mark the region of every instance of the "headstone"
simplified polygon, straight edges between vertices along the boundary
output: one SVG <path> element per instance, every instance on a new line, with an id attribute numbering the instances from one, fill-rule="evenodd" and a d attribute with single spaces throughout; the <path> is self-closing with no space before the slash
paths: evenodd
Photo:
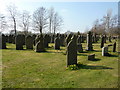
<path id="1" fill-rule="evenodd" d="M 111 36 L 109 36 L 108 40 L 109 38 L 109 42 L 113 42 L 111 40 Z"/>
<path id="2" fill-rule="evenodd" d="M 60 48 L 60 41 L 59 37 L 56 37 L 54 43 L 55 41 L 55 44 L 54 49 L 55 49 L 59 50 Z"/>
<path id="3" fill-rule="evenodd" d="M 34 47 L 35 45 L 35 41 L 36 35 L 34 34 L 32 35 L 33 41 Z"/>
<path id="4" fill-rule="evenodd" d="M 11 43 L 12 43 L 12 37 L 14 36 L 10 35 L 8 37 L 8 42 Z"/>
<path id="5" fill-rule="evenodd" d="M 84 52 L 83 51 L 82 45 L 83 44 L 79 43 L 77 45 L 77 51 L 80 53 Z"/>
<path id="6" fill-rule="evenodd" d="M 102 34 L 101 41 L 101 46 L 99 47 L 103 48 L 104 46 L 104 36 Z"/>
<path id="7" fill-rule="evenodd" d="M 88 55 L 88 60 L 94 61 L 95 59 L 95 54 L 92 54 Z"/>
<path id="8" fill-rule="evenodd" d="M 54 42 L 55 35 L 52 35 L 51 38 L 51 43 L 55 43 Z"/>
<path id="9" fill-rule="evenodd" d="M 43 35 L 41 33 L 40 37 L 37 38 L 41 39 L 36 43 L 35 50 L 37 52 L 44 52 L 45 50 L 44 46 L 44 42 Z"/>
<path id="10" fill-rule="evenodd" d="M 87 51 L 92 51 L 93 50 L 92 41 L 92 32 L 90 30 L 89 33 L 87 35 Z"/>
<path id="11" fill-rule="evenodd" d="M 6 38 L 4 34 L 0 35 L 0 49 L 6 49 Z"/>
<path id="12" fill-rule="evenodd" d="M 107 37 L 108 36 L 104 35 L 104 43 L 106 43 Z"/>
<path id="13" fill-rule="evenodd" d="M 44 47 L 47 48 L 48 48 L 48 40 L 49 38 L 47 34 L 45 34 L 44 39 Z"/>
<path id="14" fill-rule="evenodd" d="M 65 46 L 65 38 L 64 34 L 61 34 L 60 37 L 60 44 L 61 46 Z"/>
<path id="15" fill-rule="evenodd" d="M 116 41 L 113 45 L 113 52 L 116 52 Z"/>
<path id="16" fill-rule="evenodd" d="M 77 39 L 75 35 L 74 35 L 69 43 L 68 42 L 67 49 L 67 66 L 70 65 L 77 64 L 77 48 L 76 39 Z"/>
<path id="17" fill-rule="evenodd" d="M 27 37 L 26 35 L 25 43 L 26 45 L 26 49 L 33 49 L 33 39 L 29 34 Z"/>
<path id="18" fill-rule="evenodd" d="M 77 43 L 81 43 L 81 35 L 78 35 L 77 42 Z"/>
<path id="19" fill-rule="evenodd" d="M 23 39 L 22 35 L 17 35 L 15 40 L 16 46 L 16 50 L 23 50 L 23 43 L 24 43 L 22 39 Z"/>
<path id="20" fill-rule="evenodd" d="M 108 47 L 106 46 L 107 47 L 103 47 L 102 50 L 102 56 L 108 56 L 109 55 L 108 51 Z"/>

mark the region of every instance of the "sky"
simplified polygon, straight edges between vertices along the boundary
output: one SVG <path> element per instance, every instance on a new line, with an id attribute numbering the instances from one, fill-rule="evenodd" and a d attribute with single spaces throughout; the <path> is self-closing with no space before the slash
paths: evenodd
<path id="1" fill-rule="evenodd" d="M 118 14 L 118 0 L 102 0 L 102 3 L 101 0 L 96 0 L 98 1 L 92 0 L 86 0 L 82 1 L 78 0 L 69 0 L 63 1 L 57 0 L 59 1 L 51 0 L 53 1 L 44 0 L 44 2 L 41 0 L 0 0 L 1 4 L 0 5 L 0 13 L 4 13 L 2 14 L 8 15 L 6 7 L 8 5 L 11 3 L 14 3 L 17 7 L 19 11 L 26 10 L 33 14 L 34 11 L 38 8 L 42 6 L 48 9 L 51 7 L 54 7 L 55 11 L 59 13 L 59 14 L 63 19 L 64 22 L 62 23 L 64 24 L 61 29 L 60 32 L 63 33 L 69 30 L 70 31 L 75 32 L 80 31 L 78 32 L 83 32 L 87 29 L 90 29 L 92 27 L 93 23 L 96 19 L 100 19 L 105 15 L 106 15 L 107 10 L 112 10 L 112 15 L 114 15 Z"/>

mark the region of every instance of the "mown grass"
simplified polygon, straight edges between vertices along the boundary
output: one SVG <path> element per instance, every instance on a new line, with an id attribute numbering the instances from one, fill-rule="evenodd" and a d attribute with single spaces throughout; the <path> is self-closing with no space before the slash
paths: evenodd
<path id="1" fill-rule="evenodd" d="M 102 57 L 101 52 L 100 43 L 96 43 L 92 44 L 94 45 L 93 47 L 95 51 L 88 51 L 90 52 L 85 51 L 86 45 L 86 43 L 82 43 L 84 49 L 84 53 L 78 53 L 78 62 L 83 63 L 84 66 L 81 69 L 77 70 L 66 70 L 66 55 L 64 55 L 65 49 L 65 47 L 61 47 L 61 50 L 54 50 L 53 45 L 55 44 L 51 44 L 48 46 L 52 47 L 45 50 L 48 52 L 41 53 L 37 53 L 33 50 L 15 50 L 15 45 L 13 44 L 7 44 L 7 48 L 9 49 L 3 49 L 2 52 L 2 71 L 3 69 L 2 76 L 2 87 L 5 88 L 117 88 L 118 86 L 118 53 L 116 52 L 112 52 L 112 45 L 109 49 L 109 53 L 113 56 L 108 57 L 106 56 Z M 94 53 L 97 61 L 88 61 L 86 56 L 92 53 Z M 112 43 L 108 43 L 107 41 L 106 45 Z"/>

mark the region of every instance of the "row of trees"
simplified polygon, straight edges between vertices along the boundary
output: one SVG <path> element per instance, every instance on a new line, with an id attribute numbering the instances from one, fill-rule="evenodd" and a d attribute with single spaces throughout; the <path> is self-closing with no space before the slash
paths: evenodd
<path id="1" fill-rule="evenodd" d="M 60 30 L 61 25 L 62 27 L 63 21 L 63 20 L 59 15 L 54 9 L 52 6 L 50 9 L 46 9 L 45 7 L 40 7 L 36 9 L 33 13 L 33 16 L 32 14 L 31 16 L 29 12 L 24 10 L 23 12 L 19 13 L 16 6 L 14 5 L 9 5 L 7 8 L 7 10 L 9 14 L 10 23 L 6 22 L 6 18 L 8 17 L 1 14 L 0 15 L 0 25 L 1 31 L 5 31 L 3 30 L 10 28 L 12 26 L 13 30 L 12 28 L 12 32 L 14 31 L 15 36 L 17 33 L 17 29 L 18 27 L 23 30 L 24 30 L 25 34 L 27 34 L 30 29 L 34 30 L 35 31 L 40 31 L 38 32 L 43 33 L 43 31 L 49 31 L 47 32 L 55 34 L 57 30 Z M 11 24 L 12 22 L 12 25 Z"/>
<path id="2" fill-rule="evenodd" d="M 92 31 L 99 34 L 104 34 L 113 35 L 114 34 L 119 35 L 120 34 L 120 30 L 118 28 L 118 15 L 116 15 L 112 16 L 112 11 L 110 10 L 108 10 L 106 15 L 104 16 L 103 17 L 103 18 L 99 20 L 100 19 L 96 19 L 94 22 L 93 26 L 91 30 Z"/>

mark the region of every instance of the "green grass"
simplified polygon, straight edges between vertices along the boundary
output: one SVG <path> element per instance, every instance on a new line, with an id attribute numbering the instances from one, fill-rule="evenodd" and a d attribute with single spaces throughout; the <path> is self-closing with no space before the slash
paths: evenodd
<path id="1" fill-rule="evenodd" d="M 92 44 L 94 45 L 93 47 L 95 51 L 88 51 L 90 52 L 85 51 L 86 43 L 83 43 L 84 53 L 78 53 L 78 62 L 80 62 L 84 64 L 84 65 L 81 69 L 77 70 L 66 70 L 66 55 L 64 55 L 65 49 L 65 47 L 61 47 L 61 50 L 54 50 L 52 46 L 54 45 L 52 44 L 50 44 L 51 48 L 46 49 L 47 52 L 41 53 L 37 53 L 33 50 L 15 50 L 15 45 L 13 44 L 7 44 L 8 49 L 3 49 L 2 52 L 2 71 L 3 69 L 2 76 L 2 87 L 5 88 L 117 88 L 118 86 L 118 53 L 116 52 L 112 52 L 112 47 L 109 48 L 109 53 L 113 55 L 110 57 L 102 56 L 101 53 L 100 43 L 96 43 Z M 93 53 L 97 56 L 95 56 L 98 61 L 88 61 L 86 56 L 92 53 Z M 106 45 L 111 43 L 109 43 L 107 41 Z"/>

